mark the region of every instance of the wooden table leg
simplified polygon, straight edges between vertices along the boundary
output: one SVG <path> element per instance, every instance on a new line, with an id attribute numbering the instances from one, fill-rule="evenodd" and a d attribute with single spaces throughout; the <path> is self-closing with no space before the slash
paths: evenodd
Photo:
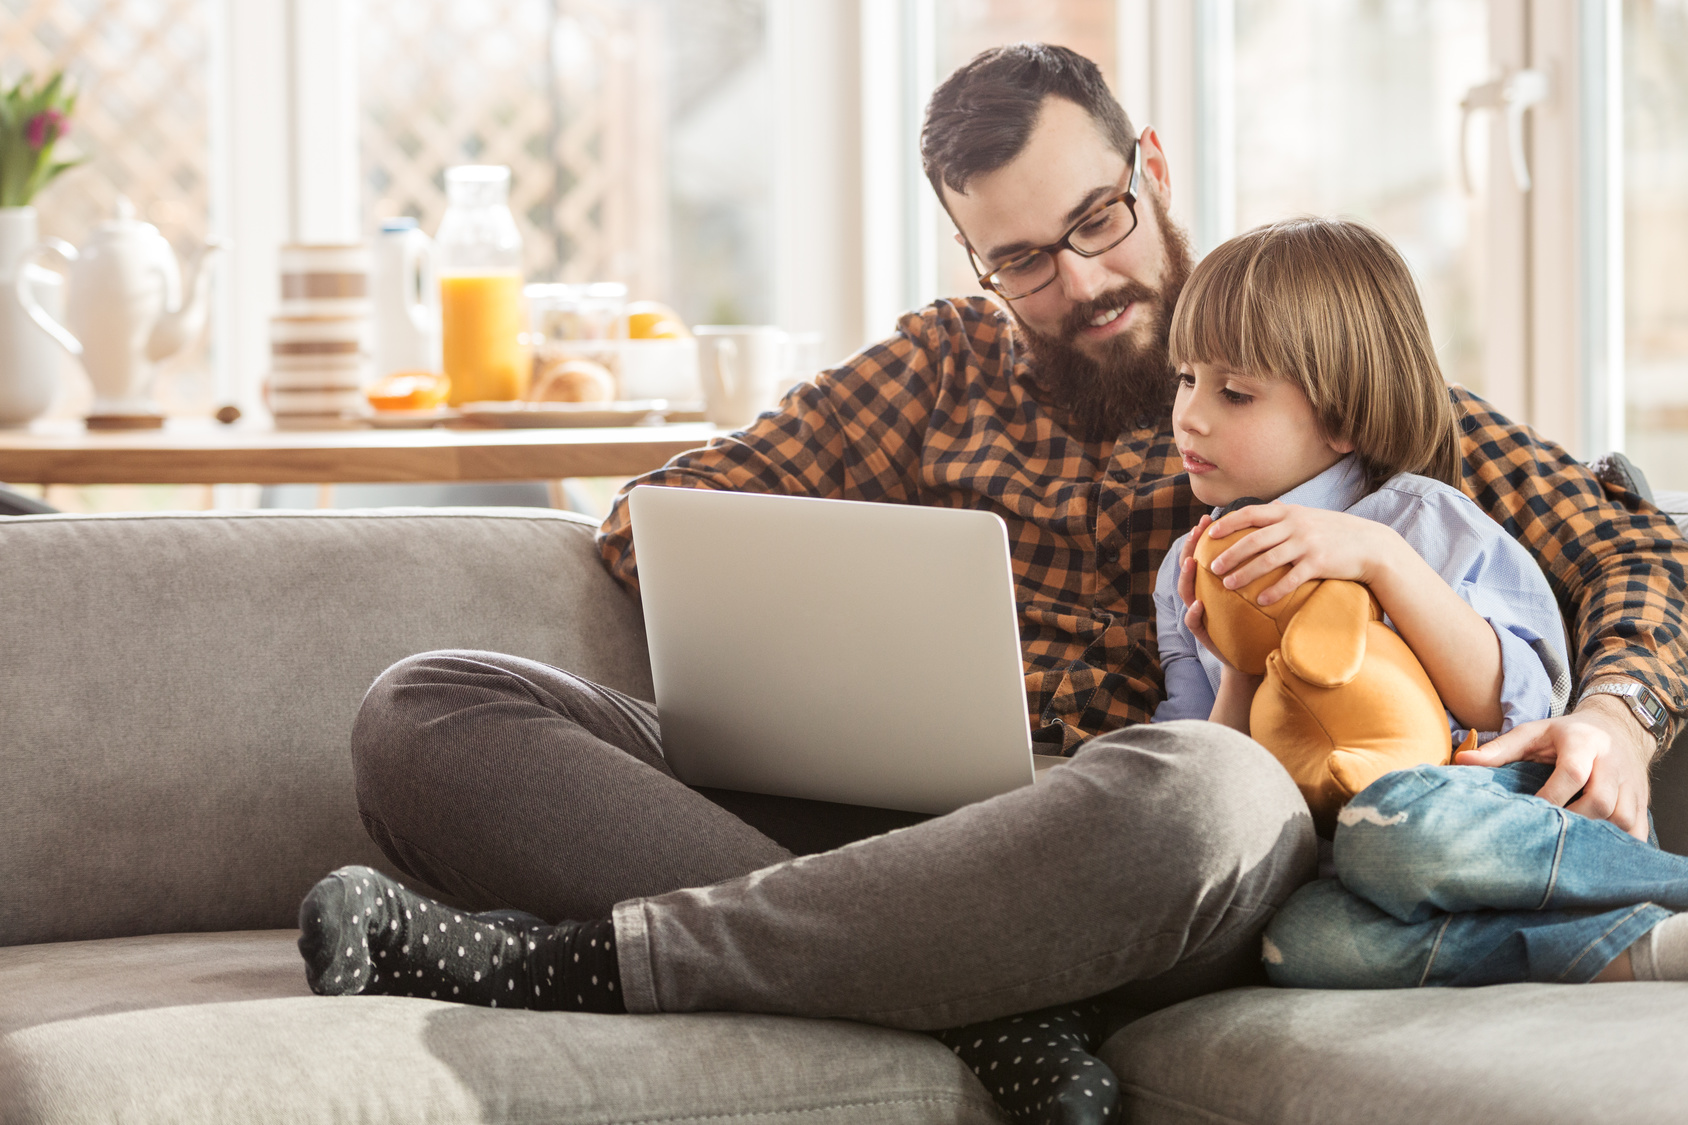
<path id="1" fill-rule="evenodd" d="M 569 509 L 563 480 L 559 479 L 547 480 L 549 504 L 553 509 L 562 510 Z"/>

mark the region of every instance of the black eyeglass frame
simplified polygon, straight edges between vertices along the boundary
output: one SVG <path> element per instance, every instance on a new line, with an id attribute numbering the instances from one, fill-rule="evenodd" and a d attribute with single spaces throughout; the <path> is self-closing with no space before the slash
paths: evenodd
<path id="1" fill-rule="evenodd" d="M 993 278 L 1002 271 L 1041 253 L 1047 254 L 1053 260 L 1061 250 L 1070 250 L 1087 259 L 1109 252 L 1130 237 L 1139 224 L 1136 208 L 1141 180 L 1141 140 L 1133 145 L 1131 177 L 1125 190 L 1102 201 L 1071 226 L 1062 238 L 1056 242 L 1027 250 L 993 270 L 985 271 L 982 261 L 970 242 L 964 241 L 970 261 L 982 288 L 997 294 L 1006 300 L 1020 300 L 1031 296 L 1045 288 L 1059 277 L 1058 269 L 1045 281 L 1025 293 L 1010 297 Z M 1108 208 L 1123 201 L 1132 219 L 1131 226 L 1114 242 L 1091 251 L 1084 250 L 1070 243 L 1074 234 Z"/>

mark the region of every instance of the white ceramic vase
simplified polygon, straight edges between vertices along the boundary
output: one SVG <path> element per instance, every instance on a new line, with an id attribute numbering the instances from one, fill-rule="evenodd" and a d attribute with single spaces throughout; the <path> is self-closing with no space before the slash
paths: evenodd
<path id="1" fill-rule="evenodd" d="M 37 215 L 33 206 L 0 208 L 0 427 L 19 427 L 46 413 L 59 386 L 65 363 L 65 355 L 53 339 L 26 313 L 17 296 L 16 282 L 19 259 L 38 242 Z M 36 299 L 54 315 L 63 315 L 63 276 L 40 267 L 29 267 Z"/>

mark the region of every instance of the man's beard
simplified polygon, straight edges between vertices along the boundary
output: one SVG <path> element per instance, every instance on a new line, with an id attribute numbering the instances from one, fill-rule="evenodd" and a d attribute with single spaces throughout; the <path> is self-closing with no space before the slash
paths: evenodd
<path id="1" fill-rule="evenodd" d="M 1167 351 L 1172 312 L 1193 265 L 1187 235 L 1169 221 L 1162 200 L 1151 193 L 1148 198 L 1162 232 L 1166 270 L 1159 290 L 1133 280 L 1096 299 L 1077 305 L 1064 320 L 1057 335 L 1040 333 L 1015 316 L 1028 341 L 1033 376 L 1055 405 L 1070 413 L 1072 428 L 1088 441 L 1111 439 L 1130 429 L 1139 418 L 1159 416 L 1169 410 L 1177 388 Z M 1072 342 L 1097 314 L 1121 308 L 1132 302 L 1148 315 L 1149 343 L 1141 346 L 1132 332 L 1106 340 L 1100 361 L 1081 350 Z"/>

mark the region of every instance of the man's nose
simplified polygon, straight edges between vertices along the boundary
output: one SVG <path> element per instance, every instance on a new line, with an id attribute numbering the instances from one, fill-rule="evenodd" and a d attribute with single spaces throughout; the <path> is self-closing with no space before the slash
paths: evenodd
<path id="1" fill-rule="evenodd" d="M 1087 258 L 1070 249 L 1062 249 L 1055 256 L 1059 280 L 1065 295 L 1074 302 L 1082 302 L 1094 299 L 1107 290 L 1111 279 L 1100 258 Z"/>

